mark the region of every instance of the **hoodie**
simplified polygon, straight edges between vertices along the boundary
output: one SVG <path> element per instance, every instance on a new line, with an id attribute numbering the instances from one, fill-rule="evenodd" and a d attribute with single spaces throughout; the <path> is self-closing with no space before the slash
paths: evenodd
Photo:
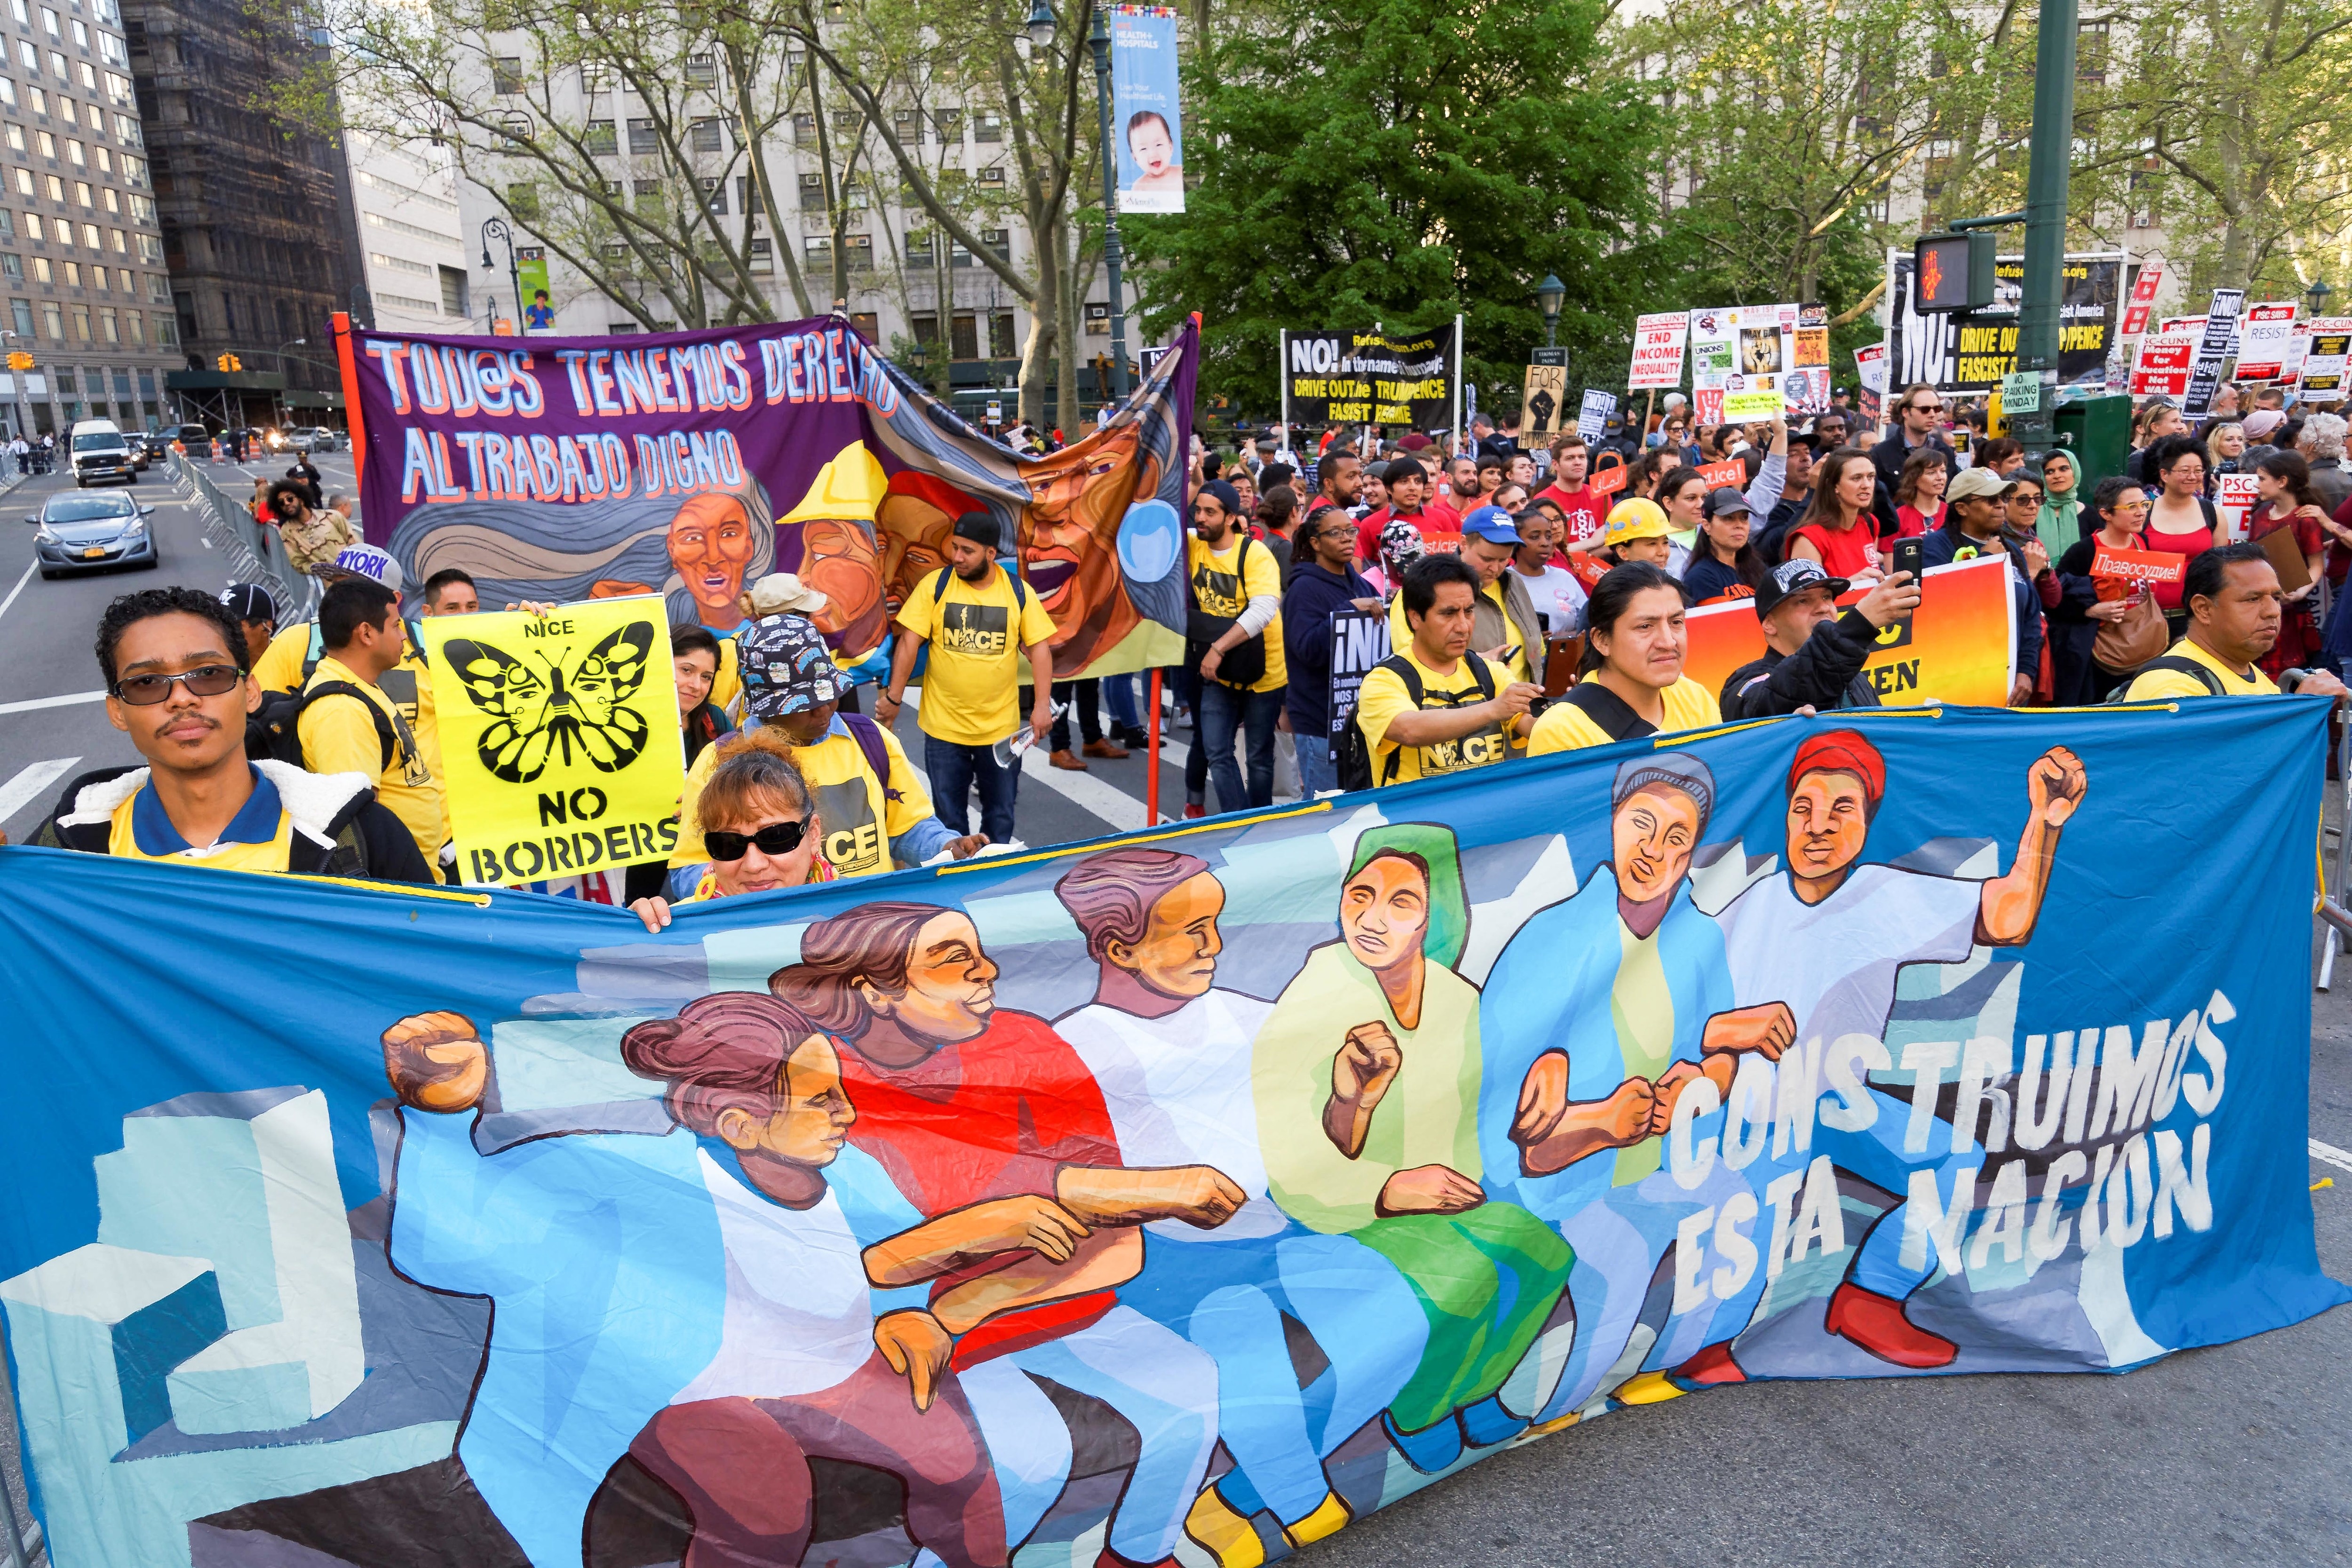
<path id="1" fill-rule="evenodd" d="M 278 792 L 281 805 L 292 821 L 289 873 L 386 881 L 429 883 L 435 881 L 408 830 L 390 810 L 378 803 L 369 781 L 360 773 L 315 774 L 280 761 L 262 760 L 252 763 Z M 108 853 L 114 812 L 148 783 L 151 769 L 119 767 L 84 773 L 66 786 L 50 816 L 31 839 L 33 845 L 100 854 Z"/>

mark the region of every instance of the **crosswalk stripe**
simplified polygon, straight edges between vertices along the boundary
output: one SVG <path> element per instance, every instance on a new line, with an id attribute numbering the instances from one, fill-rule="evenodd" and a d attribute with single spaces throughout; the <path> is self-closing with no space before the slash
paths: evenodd
<path id="1" fill-rule="evenodd" d="M 23 769 L 0 787 L 0 823 L 4 823 L 42 795 L 58 779 L 74 767 L 81 758 L 77 756 L 48 760 L 34 763 Z"/>
<path id="2" fill-rule="evenodd" d="M 1143 803 L 1088 773 L 1053 768 L 1043 746 L 1032 746 L 1021 755 L 1023 775 L 1051 788 L 1116 831 L 1123 831 L 1145 826 Z"/>
<path id="3" fill-rule="evenodd" d="M 2309 1153 L 2312 1158 L 2352 1173 L 2352 1152 L 2311 1138 L 2308 1142 Z"/>
<path id="4" fill-rule="evenodd" d="M 108 694 L 103 689 L 90 691 L 0 704 L 0 715 L 66 706 L 102 700 Z"/>

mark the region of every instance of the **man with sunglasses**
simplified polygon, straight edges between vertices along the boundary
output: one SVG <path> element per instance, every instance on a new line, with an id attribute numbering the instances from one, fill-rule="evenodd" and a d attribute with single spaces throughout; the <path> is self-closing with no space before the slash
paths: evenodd
<path id="1" fill-rule="evenodd" d="M 216 598 L 186 587 L 169 587 L 125 595 L 111 603 L 100 623 L 98 647 L 110 722 L 129 736 L 147 765 L 95 770 L 71 781 L 34 844 L 142 859 L 200 863 L 223 868 L 423 883 L 433 879 L 417 846 L 399 818 L 377 801 L 366 778 L 351 773 L 320 775 L 276 761 L 248 762 L 245 749 L 246 719 L 261 698 L 237 616 Z"/>
<path id="2" fill-rule="evenodd" d="M 1957 452 L 1937 432 L 1947 406 L 1935 387 L 1921 383 L 1907 390 L 1895 406 L 1895 427 L 1871 449 L 1871 458 L 1885 492 L 1890 495 L 1896 489 L 1906 462 L 1913 452 L 1924 448 L 1940 454 L 1948 479 L 1960 470 Z"/>

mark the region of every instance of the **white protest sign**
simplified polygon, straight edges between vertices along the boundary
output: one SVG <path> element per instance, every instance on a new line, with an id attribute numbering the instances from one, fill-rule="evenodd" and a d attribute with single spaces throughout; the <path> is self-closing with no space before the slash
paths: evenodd
<path id="1" fill-rule="evenodd" d="M 2323 317 L 2311 320 L 2306 350 L 2297 380 L 2300 396 L 2326 401 L 2339 398 L 2345 394 L 2347 352 L 2352 350 L 2352 317 Z"/>
<path id="2" fill-rule="evenodd" d="M 2255 474 L 2249 472 L 2219 475 L 2215 504 L 2223 520 L 2221 543 L 2234 542 L 2245 537 L 2248 515 L 2259 500 Z"/>
<path id="3" fill-rule="evenodd" d="M 2258 303 L 2250 307 L 2241 336 L 2235 378 L 2240 381 L 2273 381 L 2285 374 L 2285 358 L 2293 338 L 2297 306 L 2290 301 Z"/>
<path id="4" fill-rule="evenodd" d="M 1599 442 L 1605 429 L 1607 421 L 1616 411 L 1619 400 L 1608 392 L 1587 389 L 1583 392 L 1578 426 L 1579 433 L 1590 444 Z"/>
<path id="5" fill-rule="evenodd" d="M 1628 385 L 1633 391 L 1679 388 L 1682 379 L 1691 312 L 1676 311 L 1639 315 L 1637 321 Z"/>

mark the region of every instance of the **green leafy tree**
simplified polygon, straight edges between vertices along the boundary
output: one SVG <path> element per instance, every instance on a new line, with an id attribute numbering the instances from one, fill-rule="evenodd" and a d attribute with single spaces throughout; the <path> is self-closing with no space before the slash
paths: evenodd
<path id="1" fill-rule="evenodd" d="M 1277 334 L 1284 328 L 1430 329 L 1464 314 L 1468 376 L 1484 386 L 1514 388 L 1544 328 L 1531 289 L 1549 271 L 1569 285 L 1560 338 L 1577 354 L 1622 367 L 1634 302 L 1649 297 L 1653 204 L 1644 177 L 1657 122 L 1638 85 L 1608 74 L 1597 36 L 1607 13 L 1600 0 L 1497 0 L 1470 8 L 1432 0 L 1304 0 L 1248 29 L 1218 30 L 1189 58 L 1185 165 L 1195 183 L 1182 216 L 1122 216 L 1121 232 L 1140 263 L 1133 274 L 1147 331 L 1163 333 L 1193 310 L 1203 315 L 1202 390 L 1267 410 L 1275 405 Z"/>

